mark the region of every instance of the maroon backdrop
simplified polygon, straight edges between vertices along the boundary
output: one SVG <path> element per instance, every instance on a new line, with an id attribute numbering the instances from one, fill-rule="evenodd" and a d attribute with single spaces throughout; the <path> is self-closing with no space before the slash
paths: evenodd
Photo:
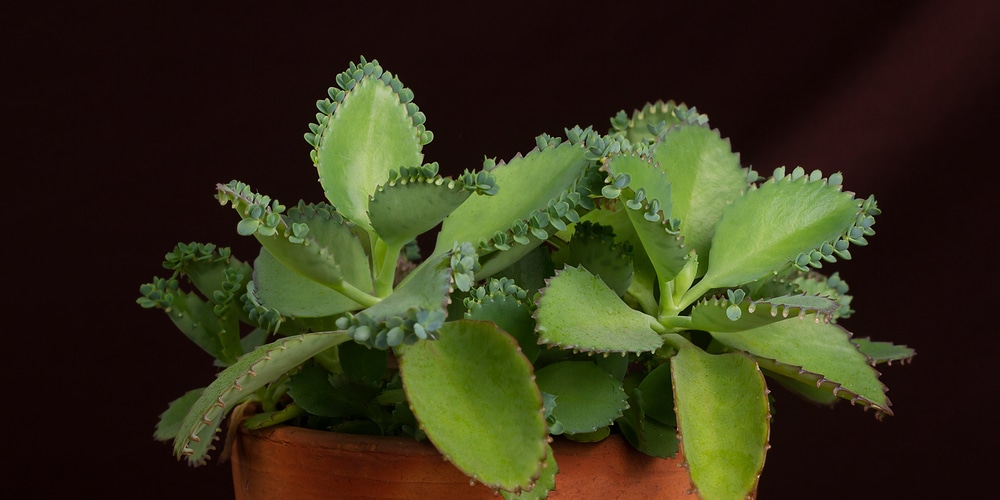
<path id="1" fill-rule="evenodd" d="M 764 173 L 782 165 L 843 171 L 848 189 L 877 196 L 883 211 L 870 244 L 836 267 L 853 288 L 857 313 L 843 324 L 859 335 L 909 344 L 920 352 L 912 364 L 882 369 L 897 415 L 880 422 L 859 408 L 816 409 L 777 390 L 777 408 L 760 498 L 934 498 L 973 495 L 990 484 L 998 433 L 986 404 L 996 389 L 992 357 L 998 347 L 994 300 L 996 215 L 993 194 L 1000 72 L 1000 9 L 997 2 L 940 0 L 919 2 L 766 2 L 738 6 L 713 2 L 549 6 L 544 2 L 501 2 L 490 8 L 466 5 L 444 8 L 357 2 L 275 7 L 246 5 L 44 6 L 3 19 L 3 139 L 7 177 L 5 254 L 13 284 L 7 309 L 4 422 L 7 459 L 0 491 L 10 498 L 231 498 L 231 485 L 226 467 L 189 468 L 174 461 L 167 446 L 151 440 L 153 425 L 168 400 L 211 379 L 214 369 L 162 316 L 136 307 L 137 286 L 160 272 L 159 260 L 178 241 L 214 241 L 249 256 L 253 244 L 235 235 L 235 220 L 212 199 L 214 183 L 238 178 L 285 202 L 321 198 L 302 135 L 336 74 L 361 55 L 377 59 L 412 88 L 436 138 L 424 153 L 450 173 L 478 167 L 484 155 L 504 159 L 533 148 L 533 136 L 578 124 L 606 128 L 610 115 L 658 99 L 681 100 L 707 114 L 747 164 Z"/>

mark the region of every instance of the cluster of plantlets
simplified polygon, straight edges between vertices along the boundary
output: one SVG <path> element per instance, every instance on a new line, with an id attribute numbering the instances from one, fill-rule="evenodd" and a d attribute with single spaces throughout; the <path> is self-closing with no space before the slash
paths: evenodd
<path id="1" fill-rule="evenodd" d="M 866 245 L 879 210 L 873 197 L 862 199 L 842 189 L 842 175 L 779 167 L 766 177 L 742 166 L 729 144 L 698 110 L 668 101 L 649 104 L 630 115 L 619 111 L 606 134 L 582 127 L 566 128 L 564 137 L 538 136 L 534 150 L 501 163 L 487 158 L 480 170 L 443 178 L 436 163 L 424 163 L 422 149 L 433 138 L 410 90 L 376 61 L 363 59 L 338 76 L 305 137 L 327 201 L 285 206 L 237 181 L 218 185 L 216 198 L 239 214 L 237 233 L 257 238 L 262 248 L 252 262 L 238 260 L 227 248 L 201 243 L 179 244 L 163 263 L 172 274 L 141 286 L 140 306 L 164 310 L 179 329 L 223 367 L 216 380 L 173 401 L 157 426 L 155 438 L 173 442 L 176 455 L 198 465 L 206 460 L 225 417 L 237 407 L 241 425 L 257 428 L 283 423 L 342 432 L 413 436 L 428 440 L 464 473 L 508 497 L 543 498 L 557 483 L 558 465 L 549 444 L 554 434 L 578 441 L 599 441 L 617 431 L 642 453 L 667 458 L 682 450 L 694 489 L 704 498 L 742 498 L 754 493 L 768 446 L 771 409 L 767 380 L 824 405 L 845 399 L 881 415 L 892 413 L 875 364 L 912 358 L 911 348 L 857 338 L 837 323 L 851 313 L 847 284 L 836 274 L 822 274 L 824 264 L 851 258 L 850 247 Z M 441 225 L 433 249 L 422 259 L 415 239 Z"/>

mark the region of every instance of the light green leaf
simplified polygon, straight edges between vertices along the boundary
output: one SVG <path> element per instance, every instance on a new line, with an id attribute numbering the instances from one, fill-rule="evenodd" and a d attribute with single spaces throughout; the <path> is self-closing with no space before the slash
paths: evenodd
<path id="1" fill-rule="evenodd" d="M 747 352 L 757 358 L 762 368 L 824 388 L 841 397 L 863 405 L 873 407 L 877 412 L 892 414 L 884 388 L 869 358 L 851 342 L 849 333 L 838 325 L 819 320 L 812 314 L 801 318 L 794 318 L 765 325 L 742 332 L 710 332 L 716 340 L 732 348 Z"/>
<path id="2" fill-rule="evenodd" d="M 316 160 L 320 181 L 328 199 L 343 215 L 362 228 L 372 229 L 368 213 L 369 200 L 379 186 L 387 182 L 391 169 L 420 166 L 423 160 L 420 130 L 414 124 L 405 104 L 400 101 L 399 94 L 379 78 L 363 77 L 346 95 L 327 122 L 323 134 L 319 139 Z"/>
<path id="3" fill-rule="evenodd" d="M 538 300 L 538 307 L 535 314 L 540 343 L 563 348 L 595 352 L 641 352 L 654 351 L 662 345 L 662 340 L 653 328 L 656 319 L 628 306 L 600 279 L 583 268 L 566 267 L 551 279 Z"/>
<path id="4" fill-rule="evenodd" d="M 470 242 L 477 246 L 482 242 L 491 241 L 497 233 L 508 234 L 513 242 L 512 226 L 517 223 L 526 224 L 528 228 L 535 228 L 531 221 L 533 215 L 540 211 L 546 211 L 551 204 L 558 202 L 573 202 L 569 195 L 578 196 L 577 189 L 583 189 L 582 182 L 586 176 L 591 162 L 585 158 L 586 150 L 582 145 L 565 142 L 557 146 L 532 151 L 526 156 L 517 156 L 508 163 L 497 165 L 491 172 L 500 191 L 492 196 L 475 196 L 468 199 L 445 219 L 437 239 L 435 254 L 451 249 L 455 243 Z M 483 270 L 477 276 L 483 278 L 498 272 L 541 243 L 540 239 L 527 232 L 519 252 L 508 250 L 497 252 L 488 258 L 482 255 Z M 536 228 L 550 234 L 557 232 L 553 225 L 546 223 Z"/>
<path id="5" fill-rule="evenodd" d="M 541 395 L 532 380 L 532 366 L 520 352 L 514 339 L 491 323 L 461 320 L 443 324 L 437 341 L 422 341 L 401 350 L 400 369 L 410 406 L 431 442 L 459 469 L 490 487 L 513 491 L 530 488 L 539 474 L 546 456 L 548 432 L 543 412 Z"/>
<path id="6" fill-rule="evenodd" d="M 251 396 L 253 392 L 271 382 L 319 352 L 349 340 L 344 332 L 323 332 L 306 334 L 282 339 L 262 346 L 243 356 L 235 363 L 219 373 L 215 381 L 206 388 L 191 407 L 174 437 L 174 452 L 178 459 L 186 455 L 189 463 L 195 465 L 203 464 L 222 419 L 238 404 Z"/>
<path id="7" fill-rule="evenodd" d="M 717 297 L 700 302 L 691 309 L 691 329 L 713 332 L 736 332 L 748 330 L 776 322 L 809 314 L 819 314 L 822 321 L 831 317 L 838 307 L 838 303 L 827 297 L 804 295 L 787 295 L 770 299 L 755 301 L 742 301 L 738 306 L 740 310 L 739 319 L 733 320 L 727 316 L 727 309 L 733 305 L 724 298 Z"/>
<path id="8" fill-rule="evenodd" d="M 794 260 L 800 254 L 820 247 L 823 243 L 835 240 L 854 225 L 860 206 L 850 193 L 846 193 L 822 180 L 815 181 L 804 175 L 794 181 L 790 175 L 780 180 L 771 179 L 756 189 L 750 190 L 726 208 L 716 228 L 707 271 L 702 281 L 691 290 L 692 295 L 699 296 L 713 288 L 733 287 L 759 279 L 783 267 Z"/>
<path id="9" fill-rule="evenodd" d="M 589 433 L 609 425 L 620 416 L 627 406 L 627 396 L 623 390 L 620 382 L 603 369 L 588 361 L 565 361 L 543 367 L 536 372 L 536 380 L 539 390 L 556 397 L 556 406 L 552 411 L 552 415 L 563 427 L 564 433 Z"/>
<path id="10" fill-rule="evenodd" d="M 450 179 L 436 178 L 407 179 L 403 182 L 397 181 L 381 187 L 374 194 L 369 205 L 370 222 L 379 236 L 391 246 L 400 246 L 438 225 L 446 216 L 468 199 L 472 192 Z"/>
<path id="11" fill-rule="evenodd" d="M 708 500 L 721 499 L 743 499 L 753 495 L 756 489 L 758 476 L 763 468 L 769 433 L 769 414 L 767 390 L 763 376 L 756 363 L 749 357 L 740 353 L 717 355 L 709 354 L 689 344 L 685 344 L 671 360 L 671 367 L 674 383 L 678 427 L 681 437 L 681 447 L 689 468 L 691 479 L 701 498 Z"/>
<path id="12" fill-rule="evenodd" d="M 170 403 L 167 410 L 161 414 L 154 435 L 154 439 L 161 441 L 169 441 L 173 439 L 179 431 L 184 418 L 187 414 L 191 407 L 203 392 L 204 388 L 198 388 L 187 392 L 179 398 Z"/>
<path id="13" fill-rule="evenodd" d="M 260 254 L 254 263 L 254 286 L 256 295 L 263 306 L 294 317 L 313 318 L 327 317 L 363 308 L 362 306 L 338 292 L 315 281 L 309 279 L 293 271 L 276 260 L 265 248 L 261 248 Z"/>
<path id="14" fill-rule="evenodd" d="M 890 342 L 883 342 L 873 341 L 868 338 L 854 338 L 850 341 L 858 346 L 860 350 L 872 359 L 876 364 L 881 363 L 887 363 L 891 364 L 894 361 L 908 362 L 916 354 L 915 350 L 903 345 L 897 345 Z"/>
<path id="15" fill-rule="evenodd" d="M 654 157 L 670 181 L 673 199 L 672 217 L 680 219 L 681 223 L 679 230 L 687 248 L 692 248 L 701 256 L 708 255 L 716 225 L 724 209 L 748 187 L 745 170 L 740 168 L 738 155 L 732 152 L 729 141 L 721 137 L 718 131 L 697 125 L 679 125 L 668 130 L 665 136 L 656 146 Z M 709 260 L 704 258 L 700 262 L 700 274 L 704 273 Z"/>

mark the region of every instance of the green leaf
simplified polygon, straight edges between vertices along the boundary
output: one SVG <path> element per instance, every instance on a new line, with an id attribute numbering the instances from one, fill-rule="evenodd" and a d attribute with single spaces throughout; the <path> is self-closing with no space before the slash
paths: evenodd
<path id="1" fill-rule="evenodd" d="M 681 437 L 681 448 L 688 464 L 691 480 L 702 499 L 742 499 L 752 496 L 756 489 L 758 476 L 763 468 L 769 433 L 769 411 L 766 385 L 761 371 L 752 359 L 741 353 L 712 355 L 686 343 L 670 361 L 674 383 L 678 426 Z"/>
<path id="2" fill-rule="evenodd" d="M 506 500 L 545 500 L 550 492 L 556 488 L 556 477 L 559 470 L 553 451 L 549 445 L 547 452 L 545 463 L 542 468 L 541 475 L 536 481 L 531 490 L 518 493 L 514 493 L 502 490 L 500 491 L 500 495 Z"/>
<path id="3" fill-rule="evenodd" d="M 533 363 L 538 357 L 541 348 L 538 344 L 538 336 L 535 330 L 535 322 L 531 315 L 532 311 L 525 305 L 513 297 L 499 294 L 494 294 L 472 304 L 465 316 L 469 320 L 492 321 L 516 339 L 524 355 Z"/>
<path id="4" fill-rule="evenodd" d="M 727 207 L 718 223 L 712 243 L 708 269 L 702 281 L 691 290 L 692 295 L 701 297 L 708 289 L 738 286 L 761 278 L 785 266 L 803 252 L 809 252 L 823 244 L 836 239 L 853 226 L 860 206 L 850 193 L 846 193 L 824 181 L 813 181 L 806 175 L 793 180 L 791 175 L 779 180 L 770 179 L 757 189 L 750 190 Z"/>
<path id="5" fill-rule="evenodd" d="M 711 332 L 715 339 L 732 348 L 747 352 L 757 358 L 762 368 L 821 387 L 843 398 L 872 407 L 879 413 L 892 414 L 884 388 L 870 360 L 850 339 L 851 334 L 838 325 L 818 320 L 813 314 L 765 325 L 742 332 Z"/>
<path id="6" fill-rule="evenodd" d="M 600 278 L 620 296 L 624 295 L 632 281 L 633 271 L 631 254 L 621 242 L 617 240 L 611 227 L 594 224 L 587 221 L 583 221 L 576 225 L 570 243 L 552 254 L 553 265 L 560 268 L 566 265 L 581 266 Z"/>
<path id="7" fill-rule="evenodd" d="M 491 323 L 461 320 L 443 324 L 438 341 L 422 341 L 401 349 L 400 370 L 411 408 L 431 442 L 459 469 L 490 487 L 512 491 L 530 488 L 539 474 L 547 452 L 547 426 L 544 418 L 541 395 L 533 382 L 532 366 L 520 352 L 515 340 Z"/>
<path id="8" fill-rule="evenodd" d="M 543 367 L 536 372 L 536 380 L 539 390 L 556 397 L 556 406 L 552 411 L 552 415 L 563 427 L 564 434 L 589 433 L 609 425 L 620 416 L 627 406 L 627 396 L 623 390 L 620 382 L 603 369 L 588 361 L 565 361 Z"/>
<path id="9" fill-rule="evenodd" d="M 662 345 L 662 340 L 653 328 L 656 319 L 628 306 L 600 279 L 583 268 L 566 267 L 551 279 L 538 300 L 538 307 L 535 314 L 540 343 L 563 348 L 594 352 L 641 352 L 654 351 Z"/>
<path id="10" fill-rule="evenodd" d="M 222 419 L 238 404 L 251 396 L 253 392 L 271 382 L 319 352 L 349 340 L 344 332 L 320 332 L 287 338 L 262 346 L 243 356 L 235 363 L 219 373 L 216 379 L 201 394 L 185 417 L 174 438 L 174 452 L 178 459 L 185 455 L 191 465 L 200 465 L 204 463 Z"/>
<path id="11" fill-rule="evenodd" d="M 854 338 L 850 341 L 858 346 L 860 350 L 872 359 L 876 364 L 881 363 L 887 363 L 891 364 L 894 361 L 908 362 L 916 354 L 915 350 L 903 345 L 897 345 L 890 342 L 881 342 L 873 341 L 868 338 Z"/>
<path id="12" fill-rule="evenodd" d="M 392 246 L 402 245 L 433 228 L 470 196 L 472 192 L 452 180 L 437 177 L 428 179 L 424 178 L 399 180 L 381 187 L 375 192 L 369 204 L 369 212 L 371 223 L 379 237 Z"/>
<path id="13" fill-rule="evenodd" d="M 637 387 L 642 393 L 642 409 L 644 414 L 670 426 L 676 426 L 676 418 L 675 414 L 671 372 L 669 364 L 664 364 L 650 371 Z"/>
<path id="14" fill-rule="evenodd" d="M 155 430 L 154 439 L 161 441 L 167 441 L 172 440 L 179 431 L 184 418 L 189 411 L 191 407 L 202 393 L 205 388 L 199 388 L 186 392 L 184 395 L 170 403 L 167 410 L 161 414 Z"/>
<path id="15" fill-rule="evenodd" d="M 689 109 L 684 103 L 677 104 L 673 101 L 657 101 L 653 104 L 648 103 L 640 110 L 635 110 L 628 122 L 618 124 L 625 126 L 621 128 L 625 133 L 628 140 L 635 145 L 642 141 L 655 139 L 659 133 L 674 125 L 690 122 L 698 122 L 698 118 L 705 115 L 698 115 L 694 108 Z M 623 121 L 626 117 L 623 110 L 619 115 Z"/>
<path id="16" fill-rule="evenodd" d="M 254 281 L 255 293 L 262 306 L 279 311 L 283 315 L 307 318 L 321 318 L 361 309 L 361 305 L 332 289 L 297 273 L 277 261 L 265 248 L 261 248 L 260 254 L 254 263 Z"/>
<path id="17" fill-rule="evenodd" d="M 656 146 L 654 157 L 669 179 L 673 197 L 672 216 L 681 220 L 679 230 L 687 247 L 695 249 L 699 256 L 708 255 L 716 224 L 729 203 L 747 189 L 746 171 L 739 166 L 739 156 L 732 151 L 728 140 L 721 137 L 718 131 L 696 125 L 680 125 L 669 129 L 664 137 Z M 699 275 L 704 272 L 709 259 L 701 259 Z"/>
<path id="18" fill-rule="evenodd" d="M 691 309 L 691 328 L 711 332 L 736 332 L 748 330 L 776 322 L 809 314 L 818 314 L 823 321 L 831 317 L 838 307 L 838 303 L 827 297 L 804 295 L 788 295 L 769 299 L 756 301 L 743 301 L 736 306 L 740 308 L 739 319 L 733 320 L 727 316 L 727 311 L 732 305 L 727 299 L 717 297 L 700 302 Z"/>
<path id="19" fill-rule="evenodd" d="M 376 395 L 377 390 L 370 390 L 367 398 L 363 397 L 355 397 L 336 387 L 331 382 L 331 373 L 319 364 L 315 363 L 307 363 L 296 373 L 291 376 L 288 383 L 288 393 L 297 405 L 312 415 L 335 418 L 353 416 L 362 416 L 366 414 L 365 403 Z M 354 343 L 346 343 L 341 346 L 350 345 Z"/>
<path id="20" fill-rule="evenodd" d="M 648 455 L 663 458 L 670 458 L 676 456 L 678 449 L 677 429 L 675 425 L 666 424 L 644 413 L 645 399 L 641 390 L 636 388 L 631 391 L 629 402 L 629 407 L 621 418 L 616 422 L 627 440 L 638 450 Z M 667 370 L 669 380 L 669 366 Z"/>
<path id="21" fill-rule="evenodd" d="M 370 230 L 371 224 L 368 213 L 369 200 L 379 186 L 387 182 L 391 170 L 403 167 L 416 167 L 422 164 L 421 130 L 414 124 L 405 104 L 401 101 L 398 93 L 380 79 L 366 76 L 349 90 L 328 121 L 317 148 L 316 162 L 321 183 L 328 199 L 341 213 L 360 227 Z"/>
<path id="22" fill-rule="evenodd" d="M 584 180 L 588 174 L 591 162 L 585 158 L 586 149 L 579 145 L 565 142 L 557 146 L 533 151 L 527 155 L 514 157 L 509 163 L 497 165 L 491 172 L 500 191 L 492 196 L 475 196 L 468 199 L 445 219 L 439 232 L 434 253 L 450 250 L 455 243 L 470 242 L 477 246 L 491 242 L 497 233 L 508 234 L 513 239 L 512 225 L 520 223 L 547 233 L 553 233 L 557 230 L 549 222 L 548 215 L 532 223 L 533 215 L 543 212 L 547 214 L 548 207 L 556 202 L 572 202 L 570 195 L 579 196 L 578 189 L 585 189 Z M 487 277 L 501 270 L 541 243 L 540 238 L 526 235 L 519 253 L 508 250 L 495 253 L 489 263 L 484 257 L 481 277 Z"/>

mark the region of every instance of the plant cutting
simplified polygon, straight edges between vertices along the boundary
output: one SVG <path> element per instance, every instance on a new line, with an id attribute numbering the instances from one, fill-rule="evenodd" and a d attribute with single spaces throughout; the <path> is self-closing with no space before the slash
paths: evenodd
<path id="1" fill-rule="evenodd" d="M 559 136 L 539 135 L 531 151 L 502 162 L 488 157 L 480 168 L 447 178 L 421 151 L 434 138 L 409 89 L 376 61 L 362 58 L 337 77 L 305 136 L 324 196 L 287 206 L 239 181 L 217 184 L 216 199 L 237 212 L 236 233 L 258 240 L 260 252 L 243 260 L 224 246 L 197 242 L 177 244 L 162 263 L 170 274 L 140 286 L 140 306 L 164 311 L 182 333 L 206 352 L 220 369 L 216 379 L 177 398 L 160 417 L 155 439 L 172 442 L 175 455 L 195 466 L 206 462 L 227 416 L 231 428 L 261 429 L 281 424 L 335 432 L 425 439 L 462 472 L 508 498 L 542 498 L 559 486 L 558 459 L 550 444 L 554 438 L 596 443 L 619 433 L 640 453 L 665 458 L 682 453 L 693 491 L 705 499 L 752 498 L 765 461 L 772 411 L 769 384 L 778 384 L 808 400 L 829 406 L 843 399 L 881 416 L 893 414 L 875 365 L 912 359 L 912 348 L 855 336 L 839 324 L 852 313 L 847 283 L 836 273 L 824 274 L 824 266 L 851 257 L 852 248 L 866 245 L 879 210 L 874 197 L 860 198 L 842 188 L 843 176 L 781 166 L 765 177 L 742 165 L 728 142 L 695 107 L 661 101 L 612 116 L 608 131 L 573 126 Z"/>

